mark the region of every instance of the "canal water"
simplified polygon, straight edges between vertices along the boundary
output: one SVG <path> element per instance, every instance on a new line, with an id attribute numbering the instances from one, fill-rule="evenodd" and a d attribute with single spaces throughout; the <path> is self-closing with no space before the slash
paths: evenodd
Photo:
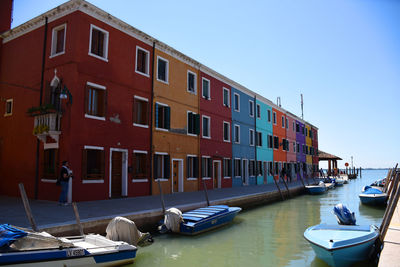
<path id="1" fill-rule="evenodd" d="M 296 197 L 286 201 L 278 202 L 243 211 L 238 215 L 230 225 L 197 236 L 163 235 L 154 235 L 154 244 L 144 248 L 139 248 L 135 262 L 132 266 L 140 267 L 145 266 L 179 267 L 218 266 L 244 266 L 248 267 L 257 266 L 311 266 L 316 267 L 329 266 L 315 256 L 314 252 L 307 241 L 303 237 L 303 233 L 308 227 L 322 222 L 336 224 L 336 219 L 332 212 L 334 205 L 338 203 L 343 203 L 356 214 L 357 224 L 374 224 L 379 226 L 385 209 L 365 206 L 360 203 L 358 196 L 363 186 L 369 184 L 378 179 L 386 177 L 387 170 L 364 170 L 361 178 L 349 180 L 349 184 L 330 190 L 326 194 L 318 196 L 304 195 Z M 367 266 L 364 262 L 361 266 Z"/>

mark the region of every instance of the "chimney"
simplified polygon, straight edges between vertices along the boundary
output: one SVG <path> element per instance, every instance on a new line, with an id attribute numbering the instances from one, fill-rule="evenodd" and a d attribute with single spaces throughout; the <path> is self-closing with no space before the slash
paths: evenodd
<path id="1" fill-rule="evenodd" d="M 0 34 L 11 29 L 12 15 L 13 4 L 13 0 L 0 0 Z"/>

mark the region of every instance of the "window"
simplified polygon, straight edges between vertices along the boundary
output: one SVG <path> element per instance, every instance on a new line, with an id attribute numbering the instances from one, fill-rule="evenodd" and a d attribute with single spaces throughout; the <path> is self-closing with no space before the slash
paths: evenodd
<path id="1" fill-rule="evenodd" d="M 234 93 L 234 110 L 238 112 L 240 111 L 240 98 L 239 94 Z"/>
<path id="2" fill-rule="evenodd" d="M 209 138 L 211 137 L 210 132 L 210 117 L 206 116 L 202 116 L 202 136 L 205 138 Z"/>
<path id="3" fill-rule="evenodd" d="M 163 58 L 158 56 L 157 59 L 157 80 L 166 83 L 168 83 L 169 79 L 169 61 Z"/>
<path id="4" fill-rule="evenodd" d="M 269 110 L 267 110 L 267 116 L 268 122 L 271 122 L 271 111 Z"/>
<path id="5" fill-rule="evenodd" d="M 277 112 L 273 112 L 273 124 L 277 125 L 275 124 L 277 124 L 276 113 Z"/>
<path id="6" fill-rule="evenodd" d="M 273 148 L 273 136 L 272 135 L 268 135 L 268 148 Z"/>
<path id="7" fill-rule="evenodd" d="M 296 142 L 293 142 L 293 152 L 296 152 Z M 298 151 L 297 150 L 297 152 L 298 152 Z"/>
<path id="8" fill-rule="evenodd" d="M 82 166 L 82 179 L 93 180 L 102 180 L 104 179 L 104 175 L 105 157 L 104 148 L 100 147 L 96 147 L 86 146 L 85 147 L 83 151 Z"/>
<path id="9" fill-rule="evenodd" d="M 250 146 L 254 146 L 254 131 L 253 129 L 249 129 L 249 144 Z"/>
<path id="10" fill-rule="evenodd" d="M 293 124 L 292 128 L 293 126 L 293 132 L 297 131 L 295 129 L 295 123 L 294 120 L 292 124 Z"/>
<path id="11" fill-rule="evenodd" d="M 231 163 L 231 159 L 227 158 L 224 158 L 223 161 L 223 177 L 231 177 L 232 168 Z"/>
<path id="12" fill-rule="evenodd" d="M 138 97 L 140 96 L 135 96 L 134 99 L 133 118 L 133 122 L 135 126 L 148 126 L 148 101 L 146 98 Z"/>
<path id="13" fill-rule="evenodd" d="M 284 147 L 281 149 L 285 151 L 286 149 L 286 139 L 282 138 L 282 146 Z"/>
<path id="14" fill-rule="evenodd" d="M 275 136 L 274 137 L 274 149 L 279 149 L 279 137 Z"/>
<path id="15" fill-rule="evenodd" d="M 170 107 L 167 106 L 167 105 L 159 103 L 155 103 L 155 127 L 161 129 L 170 129 Z"/>
<path id="16" fill-rule="evenodd" d="M 147 151 L 135 151 L 133 152 L 132 165 L 132 171 L 133 169 L 132 178 L 135 179 L 142 179 L 147 178 L 148 174 L 148 168 L 149 162 L 147 154 Z"/>
<path id="17" fill-rule="evenodd" d="M 309 134 L 310 138 L 313 139 L 313 133 L 310 129 Z"/>
<path id="18" fill-rule="evenodd" d="M 103 60 L 108 61 L 107 56 L 108 58 L 108 39 L 109 33 L 106 31 L 93 25 L 91 25 L 90 30 L 90 40 L 89 55 L 99 58 Z"/>
<path id="19" fill-rule="evenodd" d="M 273 175 L 274 173 L 273 162 L 271 161 L 267 163 L 269 164 L 268 165 L 269 175 Z"/>
<path id="20" fill-rule="evenodd" d="M 309 129 L 305 128 L 305 135 L 308 136 L 308 130 Z"/>
<path id="21" fill-rule="evenodd" d="M 57 164 L 58 160 L 58 149 L 45 149 L 44 152 L 43 157 L 44 155 L 43 162 L 43 178 L 45 179 L 49 179 L 56 180 L 58 176 L 58 168 Z"/>
<path id="22" fill-rule="evenodd" d="M 149 76 L 149 65 L 150 53 L 146 50 L 142 48 L 137 46 L 136 49 L 136 66 L 135 71 L 140 74 L 144 74 L 145 76 Z"/>
<path id="23" fill-rule="evenodd" d="M 187 91 L 191 93 L 196 94 L 196 74 L 190 71 L 188 71 L 187 76 Z"/>
<path id="24" fill-rule="evenodd" d="M 302 127 L 302 135 L 305 135 L 305 127 Z"/>
<path id="25" fill-rule="evenodd" d="M 297 143 L 297 150 L 296 148 L 297 153 L 300 153 L 300 145 L 301 144 Z"/>
<path id="26" fill-rule="evenodd" d="M 239 159 L 235 159 L 234 162 L 234 176 L 236 177 L 241 176 L 241 160 Z"/>
<path id="27" fill-rule="evenodd" d="M 254 115 L 254 102 L 251 100 L 249 100 L 249 116 L 253 117 Z"/>
<path id="28" fill-rule="evenodd" d="M 296 132 L 300 132 L 300 128 L 299 130 L 300 127 L 299 124 L 296 124 Z"/>
<path id="29" fill-rule="evenodd" d="M 87 82 L 86 90 L 86 94 L 85 109 L 86 115 L 92 116 L 99 117 L 103 118 L 105 121 L 106 111 L 106 98 L 107 96 L 106 91 L 106 87 L 104 86 L 98 85 L 93 83 Z"/>
<path id="30" fill-rule="evenodd" d="M 303 144 L 302 147 L 302 153 L 305 154 L 306 154 L 306 147 L 305 149 L 306 145 Z"/>
<path id="31" fill-rule="evenodd" d="M 228 89 L 227 88 L 223 88 L 223 105 L 227 107 L 230 107 L 230 94 Z"/>
<path id="32" fill-rule="evenodd" d="M 286 118 L 286 129 L 289 129 L 289 125 L 288 118 Z"/>
<path id="33" fill-rule="evenodd" d="M 309 155 L 309 148 L 306 144 L 305 149 L 306 147 L 306 153 L 304 154 Z"/>
<path id="34" fill-rule="evenodd" d="M 285 128 L 285 118 L 286 117 L 282 116 L 282 128 Z"/>
<path id="35" fill-rule="evenodd" d="M 257 176 L 262 176 L 263 174 L 263 166 L 262 161 L 257 161 L 257 166 L 256 173 L 257 171 Z"/>
<path id="36" fill-rule="evenodd" d="M 255 176 L 255 162 L 254 160 L 250 160 L 249 163 L 249 176 Z"/>
<path id="37" fill-rule="evenodd" d="M 202 78 L 202 97 L 206 99 L 206 100 L 210 100 L 211 99 L 210 96 L 210 81 L 208 79 L 204 78 Z"/>
<path id="38" fill-rule="evenodd" d="M 170 176 L 170 156 L 167 154 L 161 153 L 157 153 L 156 151 L 156 153 L 154 156 L 154 178 L 156 179 L 161 178 L 168 179 Z"/>
<path id="39" fill-rule="evenodd" d="M 226 122 L 223 122 L 223 137 L 225 142 L 230 142 L 230 123 Z"/>
<path id="40" fill-rule="evenodd" d="M 240 125 L 234 125 L 234 139 L 235 143 L 239 144 L 240 142 Z"/>
<path id="41" fill-rule="evenodd" d="M 13 107 L 13 99 L 7 99 L 5 103 L 5 112 L 4 116 L 8 116 L 12 115 Z"/>
<path id="42" fill-rule="evenodd" d="M 212 169 L 212 163 L 211 158 L 207 157 L 203 157 L 202 160 L 202 176 L 203 178 L 206 177 L 208 178 L 211 177 Z"/>
<path id="43" fill-rule="evenodd" d="M 65 52 L 65 44 L 66 28 L 66 24 L 64 24 L 53 28 L 52 33 L 52 40 L 51 53 L 51 57 L 52 57 L 66 53 Z"/>
<path id="44" fill-rule="evenodd" d="M 187 133 L 189 134 L 198 135 L 200 131 L 200 115 L 198 114 L 196 114 L 190 111 L 188 111 L 187 114 Z"/>
<path id="45" fill-rule="evenodd" d="M 256 145 L 260 147 L 262 147 L 262 133 L 260 132 L 256 132 Z"/>
<path id="46" fill-rule="evenodd" d="M 261 109 L 259 104 L 256 105 L 256 110 L 257 118 L 261 118 Z"/>
<path id="47" fill-rule="evenodd" d="M 187 178 L 197 178 L 198 176 L 198 170 L 199 164 L 198 157 L 196 156 L 187 156 Z"/>
<path id="48" fill-rule="evenodd" d="M 275 175 L 278 175 L 279 173 L 279 163 L 277 162 L 276 161 L 274 165 L 276 165 L 274 167 Z"/>

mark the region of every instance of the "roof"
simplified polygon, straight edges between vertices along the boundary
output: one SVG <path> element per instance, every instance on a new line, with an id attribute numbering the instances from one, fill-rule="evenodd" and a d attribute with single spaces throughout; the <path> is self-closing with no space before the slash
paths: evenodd
<path id="1" fill-rule="evenodd" d="M 318 152 L 319 161 L 326 160 L 341 160 L 343 159 L 339 157 L 332 154 L 327 153 L 320 150 Z"/>

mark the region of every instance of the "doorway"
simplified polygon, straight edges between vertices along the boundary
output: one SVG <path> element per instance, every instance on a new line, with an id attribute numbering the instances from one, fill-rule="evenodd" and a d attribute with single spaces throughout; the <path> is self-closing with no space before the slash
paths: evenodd
<path id="1" fill-rule="evenodd" d="M 213 161 L 213 188 L 221 188 L 221 161 Z"/>
<path id="2" fill-rule="evenodd" d="M 183 192 L 183 160 L 181 159 L 172 159 L 172 192 Z"/>
<path id="3" fill-rule="evenodd" d="M 119 149 L 110 149 L 110 183 L 109 198 L 120 198 L 127 195 L 127 150 Z"/>

